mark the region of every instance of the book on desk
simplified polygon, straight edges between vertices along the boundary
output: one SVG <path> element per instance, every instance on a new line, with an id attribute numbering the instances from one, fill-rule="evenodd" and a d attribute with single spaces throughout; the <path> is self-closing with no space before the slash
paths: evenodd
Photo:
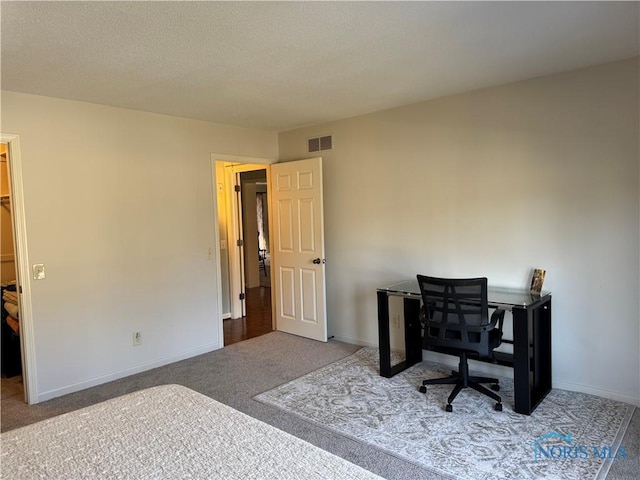
<path id="1" fill-rule="evenodd" d="M 537 294 L 541 293 L 546 273 L 546 270 L 538 268 L 533 270 L 530 288 L 531 293 Z"/>

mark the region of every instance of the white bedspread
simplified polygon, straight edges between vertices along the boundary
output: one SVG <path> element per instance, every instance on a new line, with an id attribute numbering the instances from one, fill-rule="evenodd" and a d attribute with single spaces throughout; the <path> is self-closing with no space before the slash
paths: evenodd
<path id="1" fill-rule="evenodd" d="M 143 390 L 2 434 L 1 439 L 0 477 L 13 480 L 43 478 L 66 479 L 91 478 L 116 479 L 302 479 L 380 479 L 376 475 L 280 430 L 189 389 L 176 385 L 167 385 Z"/>

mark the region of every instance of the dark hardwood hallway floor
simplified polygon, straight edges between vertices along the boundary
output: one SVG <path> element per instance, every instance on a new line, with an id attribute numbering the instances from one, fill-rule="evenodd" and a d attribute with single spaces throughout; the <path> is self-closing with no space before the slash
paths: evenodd
<path id="1" fill-rule="evenodd" d="M 265 334 L 272 331 L 271 288 L 262 286 L 257 288 L 246 289 L 246 316 L 239 319 L 227 319 L 223 321 L 224 343 L 225 346 Z"/>

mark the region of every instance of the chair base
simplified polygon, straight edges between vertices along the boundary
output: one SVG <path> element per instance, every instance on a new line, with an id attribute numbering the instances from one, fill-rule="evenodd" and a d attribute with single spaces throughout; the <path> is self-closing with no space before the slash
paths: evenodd
<path id="1" fill-rule="evenodd" d="M 447 402 L 446 411 L 451 412 L 453 401 L 463 388 L 471 388 L 491 398 L 497 402 L 493 408 L 497 411 L 502 411 L 502 404 L 501 397 L 494 392 L 500 390 L 499 380 L 491 377 L 486 377 L 472 376 L 468 375 L 468 367 L 466 354 L 461 354 L 460 359 L 460 373 L 456 371 L 452 371 L 452 376 L 441 378 L 424 380 L 419 390 L 422 393 L 426 393 L 426 385 L 454 384 L 455 386 L 448 398 Z M 492 391 L 480 384 L 487 383 L 491 384 Z"/>

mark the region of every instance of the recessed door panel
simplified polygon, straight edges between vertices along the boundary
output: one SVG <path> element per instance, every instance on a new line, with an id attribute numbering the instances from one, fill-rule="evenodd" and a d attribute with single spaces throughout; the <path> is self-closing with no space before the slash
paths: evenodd
<path id="1" fill-rule="evenodd" d="M 298 221 L 299 227 L 300 252 L 307 253 L 315 253 L 315 245 L 314 218 L 315 220 L 313 198 L 303 198 L 298 201 L 298 207 L 299 217 Z"/>
<path id="2" fill-rule="evenodd" d="M 313 188 L 313 173 L 310 171 L 305 171 L 301 172 L 298 172 L 298 190 L 307 190 Z"/>
<path id="3" fill-rule="evenodd" d="M 278 201 L 277 213 L 278 217 L 278 238 L 279 242 L 278 244 L 280 252 L 293 252 L 294 248 L 293 227 L 294 220 L 293 215 L 293 207 L 291 199 L 283 199 Z"/>
<path id="4" fill-rule="evenodd" d="M 279 299 L 280 297 L 280 310 L 283 317 L 290 319 L 296 319 L 296 306 L 295 291 L 296 285 L 294 274 L 295 276 L 295 269 L 288 267 L 280 267 L 279 272 L 280 286 L 281 284 Z"/>
<path id="5" fill-rule="evenodd" d="M 281 173 L 276 175 L 276 190 L 279 192 L 286 192 L 292 190 L 292 178 L 291 173 Z"/>
<path id="6" fill-rule="evenodd" d="M 303 322 L 316 324 L 318 322 L 317 313 L 317 294 L 316 271 L 313 269 L 301 269 L 300 274 L 300 288 L 302 293 L 301 298 L 301 319 Z"/>

